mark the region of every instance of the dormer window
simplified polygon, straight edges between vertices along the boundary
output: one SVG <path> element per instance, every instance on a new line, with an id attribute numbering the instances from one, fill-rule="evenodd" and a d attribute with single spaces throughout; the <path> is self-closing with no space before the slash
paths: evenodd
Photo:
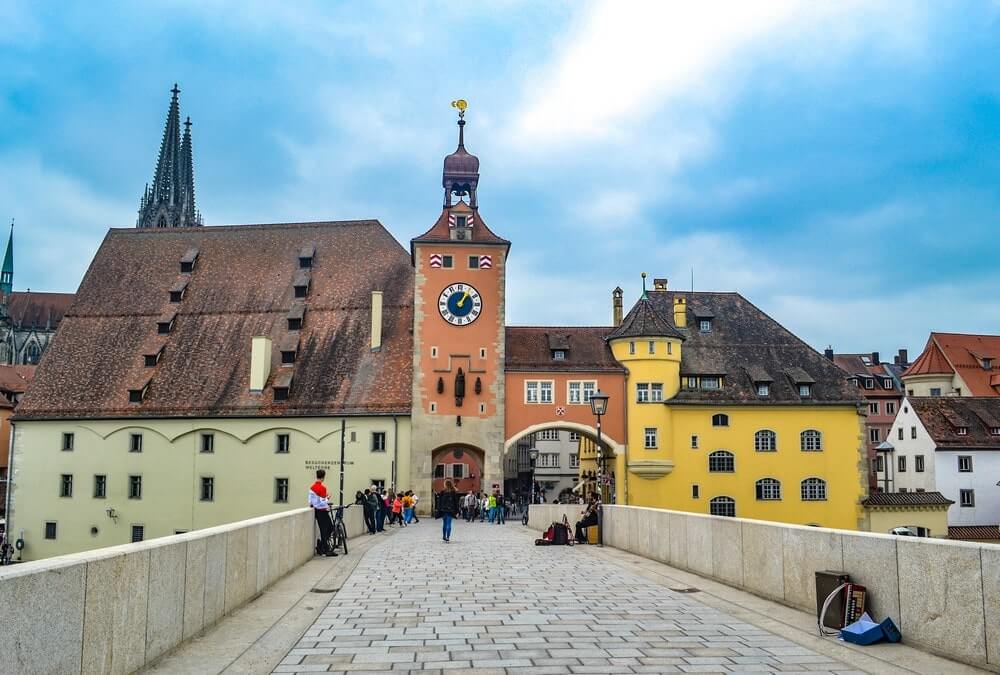
<path id="1" fill-rule="evenodd" d="M 702 376 L 700 379 L 700 388 L 704 390 L 716 390 L 721 388 L 721 378 L 714 376 Z"/>
<path id="2" fill-rule="evenodd" d="M 154 367 L 157 365 L 163 354 L 164 349 L 162 346 L 160 349 L 152 353 L 144 354 L 144 367 Z"/>
<path id="3" fill-rule="evenodd" d="M 196 263 L 200 251 L 196 248 L 190 248 L 180 260 L 180 272 L 186 274 L 192 273 Z"/>
<path id="4" fill-rule="evenodd" d="M 286 316 L 287 326 L 288 330 L 293 331 L 301 330 L 304 322 L 305 307 L 303 303 L 294 303 Z"/>
<path id="5" fill-rule="evenodd" d="M 293 376 L 291 371 L 287 370 L 276 375 L 272 388 L 273 392 L 274 401 L 279 402 L 288 400 L 292 383 Z"/>
<path id="6" fill-rule="evenodd" d="M 964 436 L 968 435 L 968 427 L 962 426 L 960 426 L 956 428 L 956 433 L 960 436 Z"/>
<path id="7" fill-rule="evenodd" d="M 553 360 L 565 360 L 566 356 L 566 352 L 563 350 L 553 350 Z"/>
<path id="8" fill-rule="evenodd" d="M 176 316 L 176 312 L 171 312 L 160 316 L 157 320 L 157 333 L 162 335 L 169 334 L 173 329 Z"/>
<path id="9" fill-rule="evenodd" d="M 285 337 L 279 344 L 279 349 L 281 357 L 281 364 L 286 365 L 295 364 L 299 342 L 299 335 L 296 333 Z"/>
<path id="10" fill-rule="evenodd" d="M 887 378 L 883 380 L 883 388 L 887 390 L 891 390 L 893 387 L 893 382 L 891 379 Z"/>
<path id="11" fill-rule="evenodd" d="M 303 298 L 307 297 L 311 283 L 311 275 L 308 269 L 301 269 L 296 272 L 292 282 L 295 298 Z"/>
<path id="12" fill-rule="evenodd" d="M 981 362 L 983 370 L 991 370 L 993 365 L 993 357 L 982 357 Z"/>
<path id="13" fill-rule="evenodd" d="M 712 328 L 712 323 L 711 319 L 699 319 L 699 331 L 703 333 L 711 332 Z"/>
<path id="14" fill-rule="evenodd" d="M 872 378 L 865 378 L 864 383 L 865 389 L 874 389 L 874 379 Z"/>
<path id="15" fill-rule="evenodd" d="M 990 427 L 989 431 L 990 435 L 995 436 L 1000 436 L 1000 426 L 993 426 L 995 427 Z"/>
<path id="16" fill-rule="evenodd" d="M 799 396 L 803 398 L 807 398 L 811 396 L 811 384 L 798 384 L 798 390 Z"/>
<path id="17" fill-rule="evenodd" d="M 188 278 L 181 278 L 169 289 L 169 298 L 171 303 L 178 303 L 182 301 L 188 285 Z"/>
<path id="18" fill-rule="evenodd" d="M 308 269 L 312 268 L 315 254 L 315 244 L 309 244 L 300 250 L 298 255 L 299 269 Z"/>
<path id="19" fill-rule="evenodd" d="M 757 395 L 761 397 L 765 397 L 769 396 L 770 388 L 768 383 L 757 383 L 756 387 L 757 391 Z"/>
<path id="20" fill-rule="evenodd" d="M 129 399 L 129 403 L 134 404 L 142 403 L 146 397 L 151 380 L 147 380 L 136 388 L 132 388 L 128 390 Z"/>

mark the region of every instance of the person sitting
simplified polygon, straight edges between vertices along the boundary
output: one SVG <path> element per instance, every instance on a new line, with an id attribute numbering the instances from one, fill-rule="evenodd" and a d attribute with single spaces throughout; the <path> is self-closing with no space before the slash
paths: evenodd
<path id="1" fill-rule="evenodd" d="M 596 494 L 591 494 L 586 508 L 582 512 L 583 518 L 576 523 L 575 534 L 577 543 L 587 543 L 587 536 L 584 528 L 598 525 L 598 512 L 600 508 L 600 503 Z"/>

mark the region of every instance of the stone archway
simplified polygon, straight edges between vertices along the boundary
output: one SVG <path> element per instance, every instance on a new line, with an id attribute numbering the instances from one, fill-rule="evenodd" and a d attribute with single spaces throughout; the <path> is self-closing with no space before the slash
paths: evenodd
<path id="1" fill-rule="evenodd" d="M 448 444 L 437 448 L 432 451 L 432 492 L 436 494 L 444 489 L 445 480 L 451 479 L 458 493 L 478 492 L 491 486 L 483 486 L 482 481 L 485 463 L 485 452 L 477 447 L 461 444 Z"/>

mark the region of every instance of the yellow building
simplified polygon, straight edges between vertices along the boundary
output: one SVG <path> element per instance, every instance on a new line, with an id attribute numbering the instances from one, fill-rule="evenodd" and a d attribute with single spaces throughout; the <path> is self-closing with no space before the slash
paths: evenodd
<path id="1" fill-rule="evenodd" d="M 615 458 L 619 503 L 849 529 L 862 529 L 866 523 L 861 501 L 867 496 L 863 422 L 857 391 L 849 385 L 843 372 L 737 293 L 681 292 L 668 290 L 666 279 L 657 279 L 607 339 L 615 356 L 626 368 L 628 455 Z"/>

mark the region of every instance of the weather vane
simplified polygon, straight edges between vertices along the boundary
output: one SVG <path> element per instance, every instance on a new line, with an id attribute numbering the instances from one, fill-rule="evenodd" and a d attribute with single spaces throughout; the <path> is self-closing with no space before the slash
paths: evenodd
<path id="1" fill-rule="evenodd" d="M 467 101 L 464 99 L 458 99 L 451 102 L 451 106 L 459 110 L 459 118 L 464 120 L 464 115 L 468 105 Z"/>

